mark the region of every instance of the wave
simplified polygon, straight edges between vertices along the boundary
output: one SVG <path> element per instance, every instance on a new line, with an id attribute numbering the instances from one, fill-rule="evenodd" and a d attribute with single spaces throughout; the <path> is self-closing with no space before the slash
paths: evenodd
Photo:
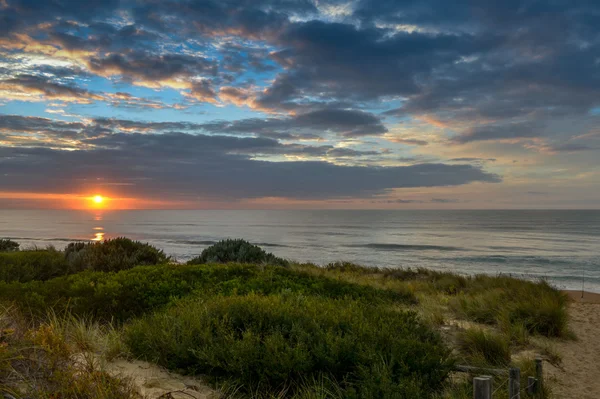
<path id="1" fill-rule="evenodd" d="M 354 245 L 349 245 L 352 247 L 359 247 L 375 249 L 389 251 L 416 251 L 427 250 L 450 251 L 459 251 L 464 249 L 455 247 L 447 246 L 429 245 L 407 244 L 395 244 L 373 243 L 368 244 Z"/>
<path id="2" fill-rule="evenodd" d="M 219 241 L 211 240 L 168 240 L 167 242 L 171 243 L 189 245 L 214 245 Z M 270 247 L 289 247 L 288 245 L 272 243 L 264 242 L 257 243 L 253 243 L 254 245 Z"/>
<path id="3" fill-rule="evenodd" d="M 55 241 L 62 242 L 89 242 L 93 241 L 91 239 L 79 238 L 49 238 L 27 237 L 8 237 L 9 239 L 14 240 L 26 240 L 30 241 L 57 242 Z"/>
<path id="4" fill-rule="evenodd" d="M 269 243 L 264 242 L 260 243 L 253 243 L 254 245 L 270 247 L 291 247 L 288 245 L 281 244 Z"/>
<path id="5" fill-rule="evenodd" d="M 166 242 L 178 244 L 193 245 L 213 245 L 217 243 L 217 241 L 211 240 L 169 240 Z"/>
<path id="6" fill-rule="evenodd" d="M 462 262 L 475 263 L 494 263 L 530 265 L 532 264 L 537 265 L 569 266 L 573 266 L 581 263 L 572 258 L 567 259 L 561 258 L 551 258 L 539 256 L 516 256 L 494 255 L 482 255 L 479 256 L 448 258 L 447 260 L 462 263 Z"/>

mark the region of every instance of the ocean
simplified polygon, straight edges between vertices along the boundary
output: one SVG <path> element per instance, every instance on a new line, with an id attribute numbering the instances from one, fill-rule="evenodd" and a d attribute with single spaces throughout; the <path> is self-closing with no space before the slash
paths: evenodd
<path id="1" fill-rule="evenodd" d="M 424 267 L 462 273 L 511 274 L 533 279 L 544 278 L 559 288 L 582 289 L 582 281 L 586 290 L 600 293 L 600 210 L 539 211 L 523 210 L 483 210 L 473 211 L 453 210 L 425 211 L 403 210 L 219 210 L 120 211 L 0 210 L 0 238 L 13 238 L 24 247 L 53 245 L 59 249 L 74 240 L 98 240 L 123 236 L 153 244 L 182 262 L 198 254 L 209 245 L 226 238 L 244 238 L 281 257 L 303 262 L 322 264 L 344 260 L 369 266 L 390 267 Z"/>

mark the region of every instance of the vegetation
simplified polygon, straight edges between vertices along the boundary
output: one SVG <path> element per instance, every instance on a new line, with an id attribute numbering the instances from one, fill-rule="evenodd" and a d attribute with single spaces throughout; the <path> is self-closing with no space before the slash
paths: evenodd
<path id="1" fill-rule="evenodd" d="M 102 242 L 94 243 L 70 243 L 63 252 L 53 248 L 0 252 L 0 281 L 13 282 L 45 281 L 56 277 L 69 275 L 87 270 L 98 271 L 116 271 L 128 269 L 141 265 L 154 265 L 168 262 L 169 258 L 161 251 L 150 245 L 125 238 L 118 238 Z M 6 240 L 1 240 L 0 244 L 8 248 L 19 248 L 19 243 L 3 244 Z"/>
<path id="2" fill-rule="evenodd" d="M 136 398 L 137 393 L 127 382 L 107 375 L 87 353 L 97 353 L 100 346 L 106 359 L 128 352 L 176 371 L 205 374 L 227 397 L 256 398 L 470 398 L 470 385 L 447 377 L 454 362 L 501 368 L 512 366 L 531 367 L 528 360 L 513 361 L 515 352 L 538 353 L 554 363 L 561 362 L 552 340 L 569 337 L 566 297 L 545 282 L 529 282 L 505 276 L 463 276 L 452 273 L 420 269 L 376 269 L 345 262 L 332 263 L 324 267 L 286 262 L 242 240 L 225 241 L 205 250 L 201 256 L 185 265 L 171 263 L 161 250 L 141 243 L 122 238 L 100 243 L 72 243 L 63 252 L 53 249 L 0 252 L 0 303 L 13 303 L 21 314 L 6 324 L 0 310 L 0 391 L 16 397 L 67 398 Z M 507 397 L 503 381 L 497 381 L 499 399 Z"/>
<path id="3" fill-rule="evenodd" d="M 567 297 L 543 281 L 535 283 L 503 277 L 492 278 L 487 276 L 476 276 L 474 280 L 474 286 L 466 292 L 456 297 L 451 303 L 452 308 L 459 314 L 472 321 L 494 325 L 513 325 L 522 326 L 528 333 L 551 337 L 569 337 L 567 308 Z"/>
<path id="4" fill-rule="evenodd" d="M 117 271 L 129 269 L 141 265 L 154 265 L 168 262 L 169 258 L 160 250 L 146 243 L 131 240 L 127 238 L 120 237 L 101 242 L 87 243 L 72 243 L 67 246 L 65 250 L 65 255 L 68 261 L 71 272 L 78 272 L 86 270 L 101 271 Z"/>
<path id="5" fill-rule="evenodd" d="M 234 264 L 222 265 L 169 265 L 140 267 L 116 273 L 88 272 L 57 278 L 46 282 L 34 281 L 24 284 L 0 283 L 0 300 L 13 300 L 22 308 L 38 314 L 51 307 L 62 311 L 67 309 L 77 315 L 88 315 L 98 319 L 123 321 L 169 303 L 174 299 L 192 295 L 244 295 L 250 293 L 258 293 L 266 295 L 285 292 L 334 298 L 362 299 L 371 303 L 388 302 L 403 304 L 415 303 L 415 296 L 407 291 L 382 290 L 363 285 L 326 277 L 320 277 L 304 272 L 276 266 L 263 266 Z"/>
<path id="6" fill-rule="evenodd" d="M 100 326 L 69 317 L 60 318 L 52 314 L 39 324 L 28 323 L 14 308 L 0 308 L 0 397 L 12 398 L 71 399 L 142 399 L 141 395 L 134 388 L 129 381 L 115 377 L 102 369 L 93 352 L 96 346 L 100 344 L 99 339 L 109 336 L 100 331 Z"/>
<path id="7" fill-rule="evenodd" d="M 16 242 L 9 239 L 0 239 L 0 252 L 14 252 L 19 250 L 20 244 Z"/>
<path id="8" fill-rule="evenodd" d="M 268 253 L 258 246 L 252 244 L 247 241 L 240 239 L 227 239 L 219 242 L 203 250 L 201 255 L 190 260 L 187 264 L 223 263 L 233 262 L 240 263 L 267 264 L 285 266 L 289 263 L 281 258 L 276 257 L 272 253 Z"/>
<path id="9" fill-rule="evenodd" d="M 271 392 L 285 386 L 293 393 L 305 378 L 316 378 L 324 374 L 328 378 L 339 382 L 346 397 L 426 397 L 429 393 L 440 389 L 452 365 L 448 350 L 441 340 L 440 336 L 421 323 L 414 312 L 398 312 L 385 307 L 372 306 L 363 302 L 309 297 L 289 293 L 261 296 L 254 294 L 228 297 L 218 296 L 200 300 L 186 301 L 132 323 L 126 330 L 127 342 L 134 355 L 155 360 L 167 368 L 228 378 L 248 392 Z"/>
<path id="10" fill-rule="evenodd" d="M 68 270 L 68 265 L 63 253 L 52 249 L 38 250 L 11 252 L 0 252 L 0 281 L 10 282 L 14 281 L 19 282 L 26 282 L 34 280 L 46 280 L 67 274 Z"/>
<path id="11" fill-rule="evenodd" d="M 488 332 L 479 328 L 471 328 L 464 331 L 459 334 L 459 348 L 465 353 L 469 355 L 468 360 L 473 364 L 489 364 L 497 366 L 505 366 L 510 363 L 511 357 L 509 342 L 504 335 L 492 332 Z"/>

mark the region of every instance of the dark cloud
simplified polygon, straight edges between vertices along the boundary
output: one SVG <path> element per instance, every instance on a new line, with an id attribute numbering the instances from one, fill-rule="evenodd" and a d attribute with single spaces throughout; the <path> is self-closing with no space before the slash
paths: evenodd
<path id="1" fill-rule="evenodd" d="M 73 18 L 80 21 L 87 22 L 95 18 L 111 15 L 117 8 L 120 2 L 119 0 L 86 1 L 74 0 L 6 0 L 4 3 L 8 6 L 3 9 L 0 2 L 0 35 L 6 35 L 23 30 L 33 25 L 45 22 L 51 22 L 59 19 L 66 19 Z"/>
<path id="2" fill-rule="evenodd" d="M 512 140 L 516 139 L 538 137 L 542 135 L 544 126 L 535 122 L 524 122 L 522 123 L 516 123 L 496 125 L 486 125 L 472 129 L 454 138 L 453 141 L 460 143 L 465 143 L 474 141 L 491 140 Z"/>
<path id="3" fill-rule="evenodd" d="M 306 97 L 317 96 L 323 100 L 340 99 L 368 100 L 388 96 L 405 96 L 418 94 L 422 90 L 420 81 L 430 75 L 435 67 L 456 62 L 460 58 L 485 50 L 494 42 L 488 37 L 481 38 L 465 34 L 461 35 L 430 34 L 397 32 L 393 34 L 385 29 L 369 28 L 361 29 L 351 24 L 312 21 L 289 25 L 279 39 L 279 44 L 286 48 L 274 54 L 274 58 L 288 70 L 278 76 L 270 88 L 262 95 L 257 98 L 257 104 L 266 108 L 284 107 L 299 102 Z"/>
<path id="4" fill-rule="evenodd" d="M 90 69 L 96 73 L 109 75 L 116 74 L 122 75 L 126 79 L 145 82 L 151 84 L 165 80 L 180 77 L 211 76 L 215 76 L 217 72 L 217 66 L 215 62 L 200 56 L 192 56 L 180 54 L 155 54 L 140 52 L 134 52 L 127 54 L 111 54 L 105 57 L 99 58 L 91 58 L 89 62 Z"/>
<path id="5" fill-rule="evenodd" d="M 444 204 L 451 203 L 457 203 L 462 202 L 461 200 L 444 198 L 432 198 L 431 201 L 433 203 L 440 203 Z"/>
<path id="6" fill-rule="evenodd" d="M 302 138 L 317 138 L 327 133 L 333 133 L 348 137 L 372 136 L 380 135 L 388 131 L 387 129 L 376 115 L 367 112 L 356 110 L 326 109 L 299 114 L 290 117 L 272 118 L 252 118 L 230 121 L 216 121 L 199 124 L 181 123 L 141 123 L 108 119 L 99 121 L 99 123 L 131 129 L 136 128 L 142 130 L 150 129 L 165 130 L 196 130 L 214 133 L 243 134 L 252 134 L 262 136 L 270 136 L 283 139 Z"/>
<path id="7" fill-rule="evenodd" d="M 324 156 L 360 156 L 372 153 L 334 148 L 329 146 L 315 147 L 283 144 L 269 138 L 196 135 L 180 133 L 111 133 L 108 121 L 98 121 L 105 130 L 103 134 L 85 134 L 93 132 L 94 126 L 52 121 L 41 118 L 8 117 L 0 119 L 7 130 L 31 131 L 35 129 L 43 129 L 60 134 L 61 129 L 81 132 L 70 139 L 80 140 L 80 146 L 74 150 L 67 151 L 36 146 L 0 147 L 0 163 L 3 172 L 0 182 L 4 190 L 29 191 L 75 192 L 98 179 L 107 179 L 114 183 L 128 182 L 135 185 L 123 186 L 127 195 L 159 197 L 166 195 L 170 197 L 207 196 L 234 199 L 272 196 L 321 199 L 357 196 L 366 197 L 383 193 L 394 188 L 448 186 L 466 184 L 473 181 L 498 182 L 501 178 L 470 165 L 421 164 L 399 167 L 342 166 L 326 162 L 272 162 L 253 159 L 259 154 L 306 154 Z"/>
<path id="8" fill-rule="evenodd" d="M 207 102 L 216 102 L 216 93 L 210 81 L 206 80 L 201 81 L 192 83 L 192 87 L 190 91 L 190 96 L 191 96 L 200 101 Z"/>
<path id="9" fill-rule="evenodd" d="M 307 0 L 299 0 L 295 1 L 285 0 L 218 0 L 184 1 L 148 1 L 134 8 L 134 15 L 136 22 L 170 34 L 176 32 L 183 35 L 188 35 L 192 32 L 209 36 L 231 34 L 241 35 L 249 38 L 262 39 L 276 35 L 288 22 L 290 15 L 304 15 L 317 12 L 314 2 Z"/>
<path id="10" fill-rule="evenodd" d="M 8 91 L 10 97 L 11 93 L 16 98 L 22 97 L 25 98 L 30 95 L 41 95 L 48 99 L 57 99 L 67 101 L 89 102 L 102 99 L 102 97 L 96 94 L 72 84 L 63 84 L 42 76 L 24 75 L 18 75 L 12 78 L 0 80 L 0 88 Z"/>
<path id="11" fill-rule="evenodd" d="M 477 181 L 498 182 L 499 178 L 474 167 L 465 165 L 424 164 L 411 166 L 382 168 L 341 166 L 323 162 L 271 162 L 251 160 L 246 157 L 217 151 L 229 145 L 219 141 L 223 138 L 176 137 L 170 134 L 152 137 L 137 135 L 120 136 L 102 140 L 102 144 L 113 148 L 92 150 L 66 151 L 37 148 L 0 148 L 0 161 L 4 173 L 0 178 L 0 183 L 5 190 L 28 191 L 34 187 L 41 192 L 78 192 L 85 183 L 109 177 L 113 181 L 136 182 L 135 186 L 126 188 L 133 191 L 126 194 L 156 197 L 165 196 L 173 197 L 182 196 L 236 198 L 272 197 L 310 198 L 317 199 L 356 196 L 369 196 L 382 193 L 393 188 L 414 187 L 451 186 Z M 45 170 L 42 176 L 38 170 Z"/>

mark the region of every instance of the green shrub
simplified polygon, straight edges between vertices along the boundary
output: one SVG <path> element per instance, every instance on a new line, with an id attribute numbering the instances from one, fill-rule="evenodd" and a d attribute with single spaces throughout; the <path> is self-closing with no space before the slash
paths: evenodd
<path id="1" fill-rule="evenodd" d="M 0 239 L 0 252 L 12 252 L 19 251 L 20 244 L 16 242 L 9 239 Z"/>
<path id="2" fill-rule="evenodd" d="M 274 295 L 220 296 L 196 300 L 185 300 L 162 311 L 134 321 L 125 329 L 126 342 L 134 355 L 155 361 L 169 369 L 209 375 L 218 379 L 228 379 L 239 385 L 244 392 L 275 392 L 286 386 L 290 396 L 306 378 L 316 378 L 324 374 L 341 384 L 345 393 L 344 397 L 428 397 L 431 392 L 439 389 L 451 368 L 450 353 L 438 334 L 420 322 L 414 312 L 401 312 L 382 306 L 374 306 L 358 301 L 308 297 L 290 293 Z"/>
<path id="3" fill-rule="evenodd" d="M 34 280 L 46 280 L 63 275 L 67 273 L 68 267 L 64 255 L 60 252 L 53 249 L 41 250 L 10 252 L 0 252 L 0 281 L 9 282 L 26 282 Z"/>
<path id="4" fill-rule="evenodd" d="M 225 265 L 172 265 L 142 266 L 116 273 L 88 272 L 58 278 L 44 282 L 37 281 L 24 284 L 0 284 L 0 300 L 15 301 L 21 307 L 36 312 L 44 312 L 49 306 L 61 310 L 68 307 L 74 314 L 84 314 L 105 319 L 125 320 L 166 304 L 174 299 L 193 294 L 200 295 L 220 294 L 227 295 L 242 295 L 254 292 L 264 294 L 291 292 L 307 295 L 315 295 L 332 298 L 347 298 L 366 301 L 371 303 L 390 302 L 410 304 L 416 301 L 413 293 L 384 290 L 293 270 L 284 267 L 231 264 Z"/>
<path id="5" fill-rule="evenodd" d="M 169 258 L 160 250 L 146 243 L 131 240 L 127 238 L 121 237 L 100 242 L 90 243 L 80 243 L 82 242 L 70 243 L 65 249 L 65 255 L 68 261 L 71 272 L 79 272 L 84 270 L 105 271 L 118 271 L 128 269 L 140 265 L 154 265 L 168 262 Z"/>
<path id="6" fill-rule="evenodd" d="M 509 343 L 505 336 L 491 332 L 487 332 L 478 328 L 472 328 L 464 331 L 459 334 L 458 339 L 459 346 L 463 353 L 467 354 L 474 362 L 481 361 L 487 364 L 499 366 L 504 366 L 509 364 L 511 359 L 510 348 Z"/>
<path id="7" fill-rule="evenodd" d="M 223 263 L 235 262 L 240 263 L 268 264 L 285 266 L 289 263 L 281 258 L 276 257 L 272 253 L 268 253 L 258 246 L 252 244 L 247 241 L 240 239 L 227 239 L 219 242 L 203 250 L 201 255 L 190 260 L 187 264 Z"/>

